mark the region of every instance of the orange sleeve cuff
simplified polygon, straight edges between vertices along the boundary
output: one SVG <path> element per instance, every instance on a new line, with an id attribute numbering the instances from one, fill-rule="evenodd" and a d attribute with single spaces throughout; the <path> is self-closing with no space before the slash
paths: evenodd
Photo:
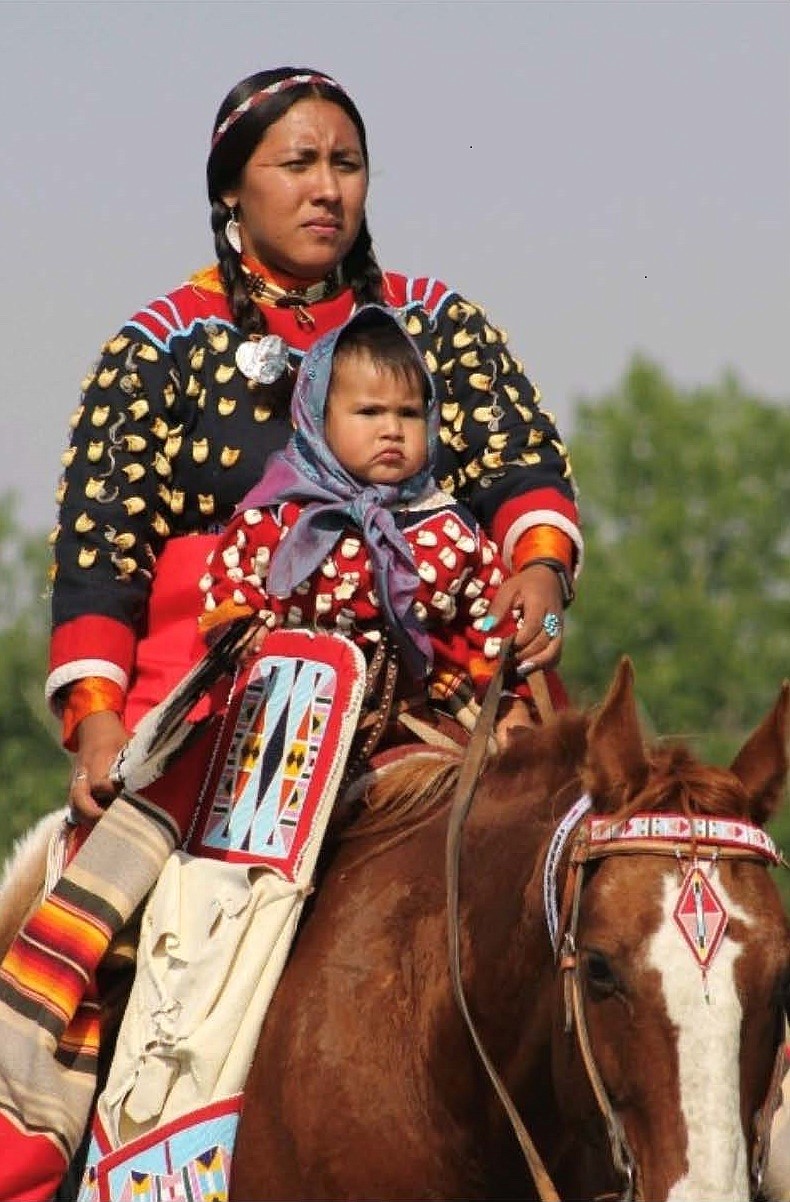
<path id="1" fill-rule="evenodd" d="M 552 525 L 537 525 L 526 530 L 517 540 L 513 548 L 511 559 L 514 572 L 519 572 L 535 559 L 548 559 L 557 560 L 564 568 L 571 581 L 573 577 L 574 547 L 572 540 L 563 531 Z"/>
<path id="2" fill-rule="evenodd" d="M 123 713 L 125 698 L 124 691 L 116 682 L 106 678 L 97 676 L 84 678 L 75 682 L 69 689 L 63 710 L 62 725 L 62 743 L 65 749 L 72 752 L 76 751 L 76 730 L 79 723 L 90 714 L 98 712 L 115 712 L 119 715 Z"/>

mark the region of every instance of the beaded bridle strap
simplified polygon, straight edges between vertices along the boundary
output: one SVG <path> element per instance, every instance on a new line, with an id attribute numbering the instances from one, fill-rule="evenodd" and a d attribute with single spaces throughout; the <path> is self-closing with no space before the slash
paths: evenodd
<path id="1" fill-rule="evenodd" d="M 761 828 L 747 821 L 716 817 L 694 816 L 645 812 L 635 814 L 617 823 L 606 817 L 592 818 L 588 825 L 587 839 L 589 847 L 587 858 L 626 852 L 644 852 L 662 854 L 690 853 L 700 858 L 715 859 L 725 856 L 765 859 L 777 866 L 783 859 L 770 836 Z"/>
<path id="2" fill-rule="evenodd" d="M 597 859 L 610 854 L 637 853 L 682 855 L 690 851 L 699 858 L 714 859 L 729 857 L 766 859 L 773 865 L 783 864 L 783 858 L 770 836 L 760 827 L 744 821 L 709 817 L 691 817 L 646 812 L 636 814 L 617 823 L 606 817 L 593 817 L 579 836 L 586 848 L 585 859 Z M 547 925 L 555 956 L 559 953 L 560 933 L 557 881 L 559 867 L 568 839 L 593 804 L 589 794 L 584 794 L 566 813 L 557 825 L 548 848 L 543 874 L 544 904 Z"/>
<path id="3" fill-rule="evenodd" d="M 556 827 L 548 848 L 543 873 L 544 909 L 552 947 L 556 958 L 559 948 L 559 917 L 557 887 L 557 878 L 559 867 L 566 844 L 571 834 L 580 821 L 592 806 L 592 799 L 586 792 L 566 813 Z"/>

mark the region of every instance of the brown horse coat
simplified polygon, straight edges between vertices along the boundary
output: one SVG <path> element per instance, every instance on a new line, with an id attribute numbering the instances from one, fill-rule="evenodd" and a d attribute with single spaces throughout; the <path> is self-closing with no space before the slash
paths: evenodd
<path id="1" fill-rule="evenodd" d="M 248 1082 L 231 1183 L 232 1199 L 323 1199 L 390 1200 L 531 1198 L 535 1190 L 508 1123 L 477 1058 L 453 997 L 448 967 L 445 862 L 449 770 L 425 772 L 414 761 L 373 789 L 367 809 L 334 848 L 268 1015 Z M 599 812 L 629 813 L 647 809 L 739 816 L 762 826 L 777 805 L 787 770 L 788 687 L 728 771 L 701 765 L 685 748 L 645 747 L 636 716 L 630 665 L 625 660 L 599 712 L 561 715 L 553 725 L 525 733 L 484 772 L 464 834 L 461 874 L 462 952 L 465 987 L 478 1029 L 551 1173 L 562 1198 L 590 1198 L 621 1187 L 574 1039 L 564 1034 L 562 994 L 544 918 L 543 865 L 548 841 L 560 817 L 586 788 Z M 699 1197 L 699 1139 L 685 1099 L 688 1075 L 662 992 L 661 971 L 646 959 L 646 947 L 661 926 L 661 895 L 668 862 L 646 857 L 599 865 L 584 889 L 579 944 L 591 1037 L 606 1087 L 636 1155 L 644 1198 Z M 782 1021 L 790 962 L 790 938 L 778 894 L 763 863 L 721 864 L 721 887 L 733 903 L 734 988 L 743 1001 L 743 1040 L 710 1032 L 711 1074 L 719 1073 L 717 1043 L 729 1041 L 738 1079 L 727 1131 L 712 1130 L 709 1153 L 717 1165 L 734 1133 L 744 1149 L 730 1176 L 745 1181 L 752 1117 L 765 1098 Z M 692 956 L 687 957 L 693 1004 L 703 987 Z M 403 801 L 419 792 L 417 781 L 435 786 L 418 808 Z"/>

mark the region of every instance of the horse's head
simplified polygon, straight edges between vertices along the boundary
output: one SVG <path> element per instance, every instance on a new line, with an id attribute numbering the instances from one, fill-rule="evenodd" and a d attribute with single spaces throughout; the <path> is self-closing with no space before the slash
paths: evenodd
<path id="1" fill-rule="evenodd" d="M 776 1093 L 777 1051 L 783 1046 L 785 1009 L 790 985 L 790 931 L 771 872 L 773 845 L 761 830 L 779 803 L 786 779 L 790 686 L 785 682 L 775 706 L 726 770 L 703 764 L 682 745 L 646 745 L 638 720 L 630 662 L 623 661 L 602 707 L 591 715 L 582 779 L 591 805 L 574 848 L 559 936 L 566 936 L 561 948 L 554 1069 L 562 1104 L 573 1122 L 596 1122 L 595 1114 L 604 1116 L 616 1158 L 634 1167 L 637 1191 L 646 1199 L 746 1199 L 755 1191 L 762 1141 Z"/>

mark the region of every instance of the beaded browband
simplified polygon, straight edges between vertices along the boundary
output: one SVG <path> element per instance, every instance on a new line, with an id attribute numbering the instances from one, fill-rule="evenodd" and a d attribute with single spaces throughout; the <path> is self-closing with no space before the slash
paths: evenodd
<path id="1" fill-rule="evenodd" d="M 244 114 L 264 102 L 270 97 L 290 88 L 305 84 L 322 84 L 333 88 L 347 95 L 345 89 L 335 80 L 328 76 L 317 73 L 303 73 L 289 76 L 257 91 L 233 109 L 217 128 L 212 138 L 211 146 L 212 150 L 231 126 Z"/>
<path id="2" fill-rule="evenodd" d="M 759 826 L 744 820 L 696 816 L 690 818 L 682 815 L 642 812 L 616 823 L 605 817 L 592 818 L 589 822 L 588 843 L 593 847 L 605 847 L 608 854 L 621 846 L 623 850 L 646 840 L 653 844 L 692 844 L 704 854 L 704 848 L 714 848 L 721 852 L 728 848 L 743 853 L 751 853 L 778 865 L 782 862 L 782 857 L 771 837 Z"/>
<path id="3" fill-rule="evenodd" d="M 777 866 L 786 862 L 772 839 L 763 829 L 745 820 L 698 816 L 691 818 L 682 815 L 642 812 L 616 823 L 606 816 L 588 817 L 576 836 L 577 841 L 572 854 L 581 862 L 602 858 L 612 854 L 631 852 L 674 854 L 693 849 L 694 856 L 704 859 L 717 859 L 722 856 L 741 856 L 759 858 Z M 557 894 L 557 880 L 560 861 L 565 847 L 573 831 L 592 807 L 592 798 L 585 793 L 571 808 L 557 826 L 549 846 L 544 867 L 544 905 L 548 929 L 555 955 L 559 952 L 560 922 Z"/>

